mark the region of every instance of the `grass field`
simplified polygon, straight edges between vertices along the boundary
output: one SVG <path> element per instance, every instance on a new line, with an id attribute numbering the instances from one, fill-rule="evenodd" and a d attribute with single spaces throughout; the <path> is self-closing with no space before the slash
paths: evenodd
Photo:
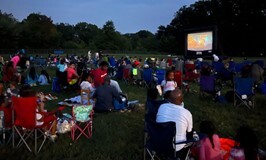
<path id="1" fill-rule="evenodd" d="M 10 146 L 0 146 L 0 159 L 15 159 L 13 160 L 21 159 L 25 160 L 38 159 L 48 159 L 52 160 L 71 159 L 111 160 L 138 160 L 143 159 L 143 147 L 144 125 L 144 109 L 126 113 L 115 112 L 106 114 L 95 114 L 93 124 L 93 135 L 91 139 L 87 139 L 83 137 L 73 144 L 69 133 L 62 135 L 60 135 L 56 143 L 47 142 L 42 151 L 37 155 L 28 152 L 25 147 L 14 149 Z M 260 147 L 264 149 L 266 148 L 266 116 L 266 102 L 265 95 L 256 94 L 256 106 L 254 110 L 248 110 L 245 106 L 236 108 L 231 104 L 221 104 L 213 102 L 209 96 L 203 99 L 199 99 L 199 89 L 197 83 L 191 83 L 191 92 L 185 93 L 184 97 L 185 105 L 191 112 L 193 116 L 194 127 L 197 131 L 201 121 L 207 119 L 213 121 L 217 128 L 217 133 L 222 137 L 228 137 L 233 138 L 238 127 L 244 125 L 249 125 L 255 130 L 260 142 Z M 123 81 L 119 81 L 122 90 L 128 94 L 129 100 L 138 100 L 142 103 L 145 103 L 146 95 L 146 89 L 135 87 L 137 86 L 126 85 Z M 57 102 L 74 96 L 78 94 L 77 92 L 73 91 L 73 92 L 52 93 L 60 99 L 57 100 L 46 102 L 47 109 L 50 110 L 57 108 Z M 45 93 L 51 93 L 51 87 L 52 86 L 39 86 L 34 88 L 37 91 L 41 91 Z M 54 75 L 54 69 L 48 69 L 50 75 Z M 71 108 L 66 108 L 64 112 L 70 113 Z"/>

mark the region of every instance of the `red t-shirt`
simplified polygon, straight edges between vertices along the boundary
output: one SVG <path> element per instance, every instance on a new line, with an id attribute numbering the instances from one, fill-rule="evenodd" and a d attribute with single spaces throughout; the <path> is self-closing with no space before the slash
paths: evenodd
<path id="1" fill-rule="evenodd" d="M 95 87 L 97 87 L 103 84 L 104 80 L 104 79 L 107 75 L 107 70 L 103 70 L 100 68 L 97 69 L 92 71 L 91 72 L 92 76 L 93 74 L 94 79 L 94 83 Z"/>
<path id="2" fill-rule="evenodd" d="M 72 80 L 70 79 L 74 79 L 75 77 L 76 72 L 75 69 L 71 68 L 67 68 L 67 80 L 68 82 Z"/>

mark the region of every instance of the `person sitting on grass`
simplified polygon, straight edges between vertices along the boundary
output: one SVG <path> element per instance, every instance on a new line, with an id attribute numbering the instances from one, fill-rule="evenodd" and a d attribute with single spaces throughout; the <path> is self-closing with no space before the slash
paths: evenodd
<path id="1" fill-rule="evenodd" d="M 93 100 L 92 99 L 93 93 L 94 95 L 95 88 L 93 84 L 93 78 L 91 74 L 90 73 L 86 73 L 82 75 L 82 81 L 80 85 L 80 87 L 81 89 L 87 91 L 85 92 L 89 95 L 89 99 L 92 101 L 90 103 L 94 104 Z"/>
<path id="2" fill-rule="evenodd" d="M 50 77 L 47 72 L 46 70 L 42 70 L 40 75 L 38 79 L 38 83 L 41 85 L 49 85 L 47 84 L 51 83 Z"/>
<path id="3" fill-rule="evenodd" d="M 113 110 L 114 108 L 113 103 L 114 99 L 118 100 L 119 103 L 122 103 L 122 100 L 118 92 L 115 88 L 110 85 L 110 81 L 111 81 L 109 77 L 107 75 L 104 80 L 104 84 L 98 87 L 95 91 L 93 97 L 94 98 L 96 102 L 95 101 L 95 106 L 94 108 L 95 112 L 109 112 Z"/>
<path id="4" fill-rule="evenodd" d="M 202 121 L 200 124 L 200 134 L 202 134 L 202 137 L 200 141 L 198 141 L 193 149 L 195 156 L 198 160 L 222 160 L 221 147 L 219 137 L 216 133 L 215 135 L 215 128 L 212 122 L 210 121 Z"/>
<path id="5" fill-rule="evenodd" d="M 258 149 L 258 139 L 254 132 L 250 127 L 242 126 L 237 131 L 235 139 L 236 142 L 235 147 L 231 148 L 230 153 L 229 160 L 259 160 Z"/>
<path id="6" fill-rule="evenodd" d="M 26 81 L 26 85 L 27 84 L 31 86 L 37 86 L 38 79 L 38 75 L 36 71 L 35 67 L 31 67 L 27 75 Z"/>
<path id="7" fill-rule="evenodd" d="M 104 61 L 103 60 L 100 64 L 100 68 L 96 69 L 97 70 L 92 70 L 91 73 L 94 78 L 94 85 L 96 88 L 102 85 L 103 85 L 104 81 L 104 79 L 107 75 L 108 66 L 108 62 Z"/>

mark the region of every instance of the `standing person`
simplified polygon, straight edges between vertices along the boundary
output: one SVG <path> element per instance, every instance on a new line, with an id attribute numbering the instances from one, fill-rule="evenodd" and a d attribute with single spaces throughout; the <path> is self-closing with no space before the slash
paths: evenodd
<path id="1" fill-rule="evenodd" d="M 97 69 L 92 71 L 91 73 L 94 78 L 94 85 L 96 88 L 102 85 L 103 85 L 104 79 L 107 75 L 108 66 L 108 62 L 104 61 L 103 60 L 100 64 L 100 68 Z"/>
<path id="2" fill-rule="evenodd" d="M 216 133 L 215 135 L 215 128 L 212 122 L 210 121 L 202 121 L 200 125 L 200 133 L 202 134 L 203 138 L 198 142 L 197 143 L 196 147 L 194 148 L 196 152 L 196 158 L 199 160 L 222 160 L 221 147 L 219 137 Z"/>
<path id="3" fill-rule="evenodd" d="M 20 57 L 18 52 L 14 57 L 11 58 L 11 60 L 13 63 L 13 67 L 15 70 L 20 60 Z"/>
<path id="4" fill-rule="evenodd" d="M 242 126 L 237 131 L 237 133 L 235 139 L 236 142 L 235 147 L 232 148 L 230 152 L 229 160 L 259 160 L 258 151 L 258 139 L 254 132 L 251 128 Z"/>
<path id="5" fill-rule="evenodd" d="M 192 119 L 192 115 L 189 110 L 188 110 L 184 108 L 182 91 L 178 89 L 174 89 L 176 90 L 171 91 L 168 99 L 169 103 L 165 103 L 161 105 L 160 104 L 156 118 L 156 122 L 175 122 L 176 126 L 176 142 L 183 142 L 187 140 L 187 133 L 192 132 L 193 123 Z M 185 144 L 179 144 L 177 145 L 176 146 L 177 156 L 181 159 L 185 159 L 187 152 L 188 148 L 184 148 Z"/>
<path id="6" fill-rule="evenodd" d="M 113 102 L 114 99 L 118 100 L 120 104 L 121 102 L 122 104 L 122 100 L 118 92 L 115 88 L 110 85 L 110 79 L 107 75 L 104 80 L 104 84 L 98 87 L 95 91 L 93 98 L 96 99 L 94 110 L 97 112 L 108 112 L 114 109 Z"/>
<path id="7" fill-rule="evenodd" d="M 165 80 L 162 81 L 161 84 L 162 89 L 164 96 L 165 99 L 167 99 L 169 92 L 170 91 L 175 90 L 176 86 L 177 88 L 177 84 L 174 80 L 174 71 L 172 70 L 168 70 L 166 73 Z"/>

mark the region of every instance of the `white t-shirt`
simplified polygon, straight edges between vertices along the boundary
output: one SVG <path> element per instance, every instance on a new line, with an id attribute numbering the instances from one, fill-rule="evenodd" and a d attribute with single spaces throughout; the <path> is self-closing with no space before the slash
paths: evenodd
<path id="1" fill-rule="evenodd" d="M 122 91 L 117 81 L 113 80 L 110 80 L 110 85 L 114 87 L 115 87 L 118 92 L 118 93 L 122 93 Z"/>
<path id="2" fill-rule="evenodd" d="M 177 83 L 174 81 L 168 81 L 164 80 L 161 82 L 161 86 L 163 87 L 163 93 L 166 93 L 164 92 L 175 90 L 176 86 L 177 88 Z"/>
<path id="3" fill-rule="evenodd" d="M 89 91 L 94 92 L 95 89 L 90 82 L 86 81 L 82 81 L 82 83 L 80 85 L 81 89 L 86 90 L 91 90 Z"/>
<path id="4" fill-rule="evenodd" d="M 176 123 L 176 142 L 181 142 L 186 141 L 186 134 L 187 132 L 191 132 L 193 127 L 192 114 L 188 110 L 183 107 L 183 103 L 182 105 L 177 105 L 170 103 L 167 103 L 163 104 L 159 107 L 157 115 L 156 122 L 169 122 L 171 121 Z M 178 144 L 180 145 L 176 145 L 176 151 L 178 151 L 182 149 L 185 145 L 186 144 Z"/>

